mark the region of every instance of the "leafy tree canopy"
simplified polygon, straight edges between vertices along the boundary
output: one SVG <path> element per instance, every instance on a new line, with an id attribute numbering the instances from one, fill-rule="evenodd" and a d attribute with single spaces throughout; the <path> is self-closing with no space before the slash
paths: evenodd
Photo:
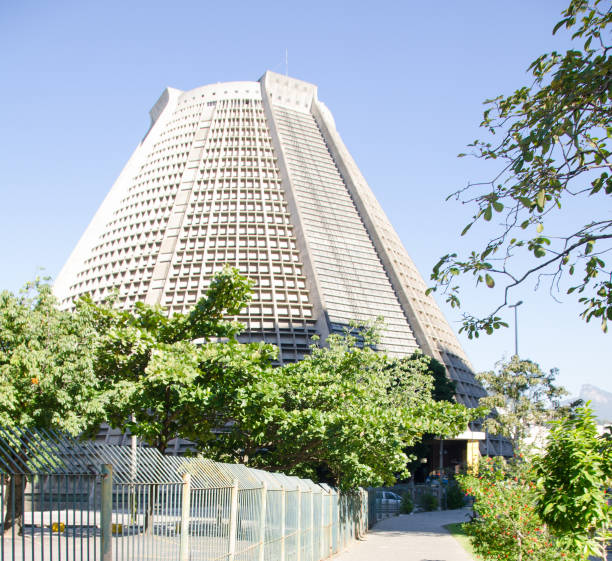
<path id="1" fill-rule="evenodd" d="M 99 395 L 99 384 L 95 373 L 93 351 L 97 337 L 94 324 L 88 316 L 58 310 L 55 299 L 49 285 L 40 280 L 28 284 L 17 296 L 5 290 L 0 295 L 0 426 L 34 427 L 61 430 L 76 435 L 93 423 L 99 423 L 104 417 L 104 404 Z"/>
<path id="2" fill-rule="evenodd" d="M 445 401 L 454 402 L 457 390 L 455 382 L 448 376 L 446 368 L 441 362 L 431 357 L 426 357 L 430 360 L 427 369 L 427 373 L 433 377 L 433 383 L 432 398 L 436 401 Z M 413 354 L 410 358 L 413 360 L 417 357 Z"/>
<path id="3" fill-rule="evenodd" d="M 113 427 L 126 428 L 149 444 L 164 452 L 171 439 L 184 435 L 185 427 L 196 424 L 199 417 L 205 414 L 209 392 L 205 384 L 201 384 L 203 357 L 215 351 L 230 361 L 229 351 L 236 351 L 236 360 L 244 366 L 245 358 L 251 351 L 251 346 L 243 347 L 237 344 L 209 343 L 210 339 L 233 339 L 243 326 L 223 318 L 237 314 L 250 299 L 251 283 L 234 269 L 227 268 L 214 277 L 206 294 L 189 314 L 175 314 L 170 317 L 163 308 L 138 302 L 131 311 L 113 308 L 113 302 L 97 305 L 87 296 L 78 303 L 77 311 L 82 315 L 90 316 L 100 336 L 96 350 L 95 368 L 100 381 L 107 420 Z M 266 346 L 264 351 L 258 351 L 272 357 L 274 351 Z"/>
<path id="4" fill-rule="evenodd" d="M 431 398 L 432 378 L 427 372 L 430 357 L 416 356 L 411 361 L 390 359 L 370 347 L 368 336 L 363 346 L 353 334 L 329 336 L 326 347 L 313 347 L 310 355 L 298 362 L 281 367 L 246 372 L 246 377 L 236 378 L 231 369 L 217 368 L 219 378 L 209 385 L 212 395 L 209 404 L 217 416 L 191 436 L 206 455 L 225 461 L 241 461 L 253 467 L 282 471 L 339 485 L 344 488 L 393 482 L 398 474 L 405 472 L 407 459 L 404 449 L 419 440 L 425 432 L 453 436 L 464 430 L 468 422 L 481 415 L 482 411 L 468 409 L 455 403 L 436 402 Z M 225 427 L 212 440 L 209 435 L 215 426 Z"/>
<path id="5" fill-rule="evenodd" d="M 434 401 L 445 401 L 453 403 L 456 402 L 456 383 L 448 377 L 446 368 L 442 363 L 435 359 L 426 355 L 422 355 L 421 351 L 417 351 L 409 357 L 401 359 L 397 362 L 400 370 L 404 368 L 413 369 L 415 362 L 421 360 L 428 361 L 426 373 L 431 377 L 433 384 L 431 392 L 431 396 Z M 407 466 L 413 477 L 419 477 L 419 472 L 423 473 L 425 470 L 425 466 L 421 461 L 422 458 L 426 458 L 431 454 L 432 445 L 429 441 L 440 435 L 425 433 L 420 441 L 404 450 L 409 458 L 409 462 Z"/>
<path id="6" fill-rule="evenodd" d="M 570 28 L 581 46 L 563 53 L 553 52 L 538 57 L 529 67 L 533 80 L 532 86 L 519 88 L 513 94 L 488 100 L 481 127 L 496 138 L 477 141 L 470 145 L 472 156 L 500 163 L 498 174 L 489 182 L 471 184 L 450 196 L 474 207 L 474 216 L 462 231 L 464 236 L 474 224 L 484 222 L 491 228 L 498 227 L 485 245 L 466 256 L 451 253 L 441 257 L 430 276 L 436 285 L 428 290 L 444 289 L 451 307 L 460 307 L 458 277 L 473 274 L 477 284 L 491 288 L 501 283 L 504 287 L 503 302 L 484 318 L 464 313 L 462 330 L 471 338 L 506 325 L 497 313 L 508 304 L 512 289 L 532 278 L 538 283 L 549 282 L 552 294 L 561 290 L 576 294 L 584 307 L 582 316 L 586 321 L 597 318 L 605 332 L 612 317 L 612 289 L 611 270 L 604 260 L 612 245 L 612 222 L 609 213 L 612 186 L 610 142 L 611 136 L 612 60 L 609 53 L 609 26 L 612 21 L 612 6 L 606 0 L 572 0 L 552 32 Z M 572 208 L 588 204 L 590 220 L 574 229 L 557 233 L 546 226 L 555 220 L 571 224 Z"/>
<path id="7" fill-rule="evenodd" d="M 561 407 L 560 398 L 568 394 L 565 389 L 554 385 L 557 370 L 553 369 L 548 374 L 542 371 L 537 363 L 527 360 L 522 360 L 515 354 L 508 362 L 500 363 L 497 371 L 491 371 L 478 374 L 477 378 L 483 385 L 488 395 L 479 399 L 479 404 L 493 410 L 493 415 L 486 419 L 484 423 L 485 430 L 493 434 L 498 434 L 506 437 L 511 441 L 515 453 L 526 451 L 526 440 L 533 428 L 540 426 L 557 417 L 564 411 Z"/>
<path id="8" fill-rule="evenodd" d="M 561 538 L 567 546 L 585 558 L 594 555 L 606 561 L 606 546 L 612 536 L 612 508 L 609 504 L 609 489 L 612 485 L 612 448 L 610 440 L 598 436 L 594 415 L 588 405 L 577 409 L 572 414 L 554 423 L 554 427 L 550 434 L 545 454 L 537 464 L 539 478 L 539 491 L 538 512 L 551 530 Z"/>
<path id="9" fill-rule="evenodd" d="M 446 367 L 437 360 L 424 354 L 419 349 L 411 355 L 394 361 L 389 362 L 389 368 L 393 368 L 397 375 L 397 379 L 391 379 L 389 383 L 394 390 L 400 390 L 403 384 L 414 385 L 415 364 L 419 367 L 428 376 L 422 380 L 424 385 L 423 388 L 431 392 L 431 397 L 436 401 L 444 401 L 455 402 L 456 386 L 455 382 L 447 376 Z"/>
<path id="10" fill-rule="evenodd" d="M 48 285 L 34 284 L 31 292 L 18 297 L 3 292 L 0 301 L 0 423 L 64 429 L 76 434 L 107 419 L 113 427 L 129 430 L 149 444 L 164 452 L 173 437 L 189 438 L 197 450 L 215 459 L 311 477 L 348 488 L 358 485 L 389 483 L 407 468 L 406 448 L 428 433 L 454 436 L 483 413 L 446 401 L 433 400 L 432 359 L 419 353 L 405 359 L 392 359 L 374 350 L 376 328 L 365 325 L 345 336 L 332 335 L 323 347 L 312 346 L 311 354 L 298 363 L 273 366 L 278 349 L 263 343 L 241 344 L 235 338 L 242 326 L 223 318 L 238 314 L 250 297 L 250 282 L 229 267 L 214 278 L 208 292 L 191 313 L 169 316 L 162 308 L 139 303 L 131 310 L 117 310 L 112 303 L 96 304 L 87 296 L 79 301 L 74 312 L 59 311 Z"/>

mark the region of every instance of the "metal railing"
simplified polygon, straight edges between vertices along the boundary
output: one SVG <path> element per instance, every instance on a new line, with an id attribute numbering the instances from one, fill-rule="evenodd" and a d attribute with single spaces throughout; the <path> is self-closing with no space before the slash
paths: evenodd
<path id="1" fill-rule="evenodd" d="M 367 531 L 367 493 L 362 490 L 341 494 L 331 487 L 295 477 L 253 469 L 240 465 L 218 463 L 199 457 L 192 458 L 165 456 L 153 448 L 133 448 L 78 441 L 49 431 L 9 430 L 0 428 L 0 502 L 3 530 L 0 556 L 2 560 L 112 560 L 295 561 L 317 561 L 338 552 Z"/>
<path id="2" fill-rule="evenodd" d="M 447 508 L 447 486 L 443 485 L 417 484 L 412 483 L 408 484 L 399 484 L 388 487 L 368 488 L 367 492 L 368 510 L 368 523 L 370 528 L 379 521 L 389 517 L 398 515 L 402 513 L 401 501 L 393 501 L 385 500 L 383 496 L 383 492 L 390 491 L 402 498 L 407 496 L 412 500 L 414 512 L 417 512 L 423 509 L 424 500 L 426 495 L 432 495 L 435 499 L 436 509 L 442 510 Z"/>

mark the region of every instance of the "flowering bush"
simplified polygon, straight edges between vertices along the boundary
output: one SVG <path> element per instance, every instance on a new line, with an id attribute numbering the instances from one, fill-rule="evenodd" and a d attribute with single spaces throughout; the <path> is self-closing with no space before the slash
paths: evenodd
<path id="1" fill-rule="evenodd" d="M 612 508 L 609 489 L 612 484 L 612 440 L 606 436 L 599 438 L 594 415 L 588 404 L 584 407 L 579 407 L 569 416 L 553 424 L 545 455 L 536 462 L 536 469 L 539 476 L 539 493 L 538 512 L 552 530 L 569 547 L 585 556 L 589 554 L 606 560 L 606 545 L 612 537 Z"/>
<path id="2" fill-rule="evenodd" d="M 466 474 L 457 477 L 464 492 L 474 498 L 474 508 L 476 516 L 472 522 L 464 524 L 464 528 L 470 539 L 477 554 L 486 560 L 513 561 L 577 561 L 581 559 L 564 547 L 548 530 L 536 511 L 536 480 L 533 468 L 523 461 L 507 462 L 500 458 L 484 458 L 481 462 L 477 474 Z"/>

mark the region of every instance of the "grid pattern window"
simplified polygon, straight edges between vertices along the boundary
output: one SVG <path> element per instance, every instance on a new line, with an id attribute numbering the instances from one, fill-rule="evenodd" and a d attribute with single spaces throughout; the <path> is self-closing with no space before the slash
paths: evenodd
<path id="1" fill-rule="evenodd" d="M 344 182 L 330 154 L 315 120 L 311 114 L 274 105 L 274 115 L 303 223 L 332 330 L 341 331 L 352 320 L 372 320 L 384 315 L 386 327 L 381 342 L 386 351 L 399 355 L 408 354 L 418 347 L 400 303 Z"/>
<path id="2" fill-rule="evenodd" d="M 417 321 L 425 333 L 431 345 L 435 357 L 444 363 L 451 377 L 456 383 L 458 401 L 472 407 L 477 406 L 479 397 L 485 395 L 483 388 L 475 379 L 473 371 L 456 337 L 432 296 L 425 295 L 427 286 L 407 252 L 398 236 L 348 151 L 341 141 L 336 143 L 339 158 L 347 169 L 359 197 L 372 223 L 380 244 L 378 248 L 386 255 L 388 264 L 394 271 L 404 292 L 408 297 L 410 305 L 416 316 Z"/>
<path id="3" fill-rule="evenodd" d="M 256 99 L 227 99 L 216 102 L 200 134 L 197 163 L 177 225 L 176 238 L 168 244 L 174 250 L 168 254 L 168 266 L 160 303 L 174 313 L 188 311 L 206 291 L 214 274 L 229 264 L 256 283 L 252 300 L 236 319 L 247 325 L 242 341 L 263 340 L 278 345 L 282 350 L 281 360 L 285 362 L 298 360 L 308 353 L 311 336 L 315 333 L 313 313 L 295 237 L 281 183 L 279 171 L 261 101 Z"/>
<path id="4" fill-rule="evenodd" d="M 119 203 L 70 287 L 69 294 L 63 304 L 82 294 L 89 293 L 95 300 L 100 301 L 118 291 L 118 304 L 127 309 L 137 301 L 144 300 L 149 288 L 164 236 L 196 131 L 202 109 L 200 101 L 182 105 L 176 109 L 167 126 L 131 181 L 130 188 Z"/>
<path id="5" fill-rule="evenodd" d="M 410 296 L 410 300 L 414 310 L 432 342 L 433 347 L 439 354 L 439 358 L 446 366 L 451 377 L 456 383 L 458 400 L 462 403 L 475 408 L 478 404 L 478 399 L 486 394 L 481 385 L 476 381 L 471 367 L 454 334 L 433 298 L 425 294 L 427 287 L 421 276 L 389 223 L 385 220 L 387 226 L 381 225 L 379 230 L 387 251 L 392 257 L 394 265 L 405 290 Z M 377 220 L 379 224 L 383 221 Z"/>

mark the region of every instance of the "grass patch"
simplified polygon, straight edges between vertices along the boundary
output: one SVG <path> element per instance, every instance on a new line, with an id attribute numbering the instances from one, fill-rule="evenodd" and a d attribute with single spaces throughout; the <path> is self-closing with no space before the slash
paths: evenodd
<path id="1" fill-rule="evenodd" d="M 477 556 L 470 542 L 469 538 L 465 532 L 462 523 L 452 523 L 444 526 L 459 543 L 468 554 L 475 559 L 482 559 Z"/>

